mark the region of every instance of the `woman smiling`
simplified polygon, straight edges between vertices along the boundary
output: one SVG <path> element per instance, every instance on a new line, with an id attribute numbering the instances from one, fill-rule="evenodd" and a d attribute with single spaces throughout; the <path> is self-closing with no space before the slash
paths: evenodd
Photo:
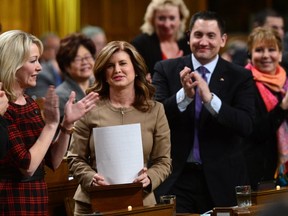
<path id="1" fill-rule="evenodd" d="M 249 35 L 248 42 L 248 47 L 251 57 L 251 63 L 245 67 L 251 70 L 254 78 L 257 90 L 255 99 L 256 111 L 256 119 L 253 132 L 250 137 L 245 140 L 247 165 L 249 171 L 250 183 L 255 190 L 260 181 L 273 181 L 275 172 L 277 171 L 278 166 L 286 162 L 288 158 L 284 150 L 288 142 L 287 124 L 288 104 L 288 83 L 285 70 L 279 64 L 282 57 L 282 42 L 278 33 L 274 29 L 263 27 L 258 27 Z"/>

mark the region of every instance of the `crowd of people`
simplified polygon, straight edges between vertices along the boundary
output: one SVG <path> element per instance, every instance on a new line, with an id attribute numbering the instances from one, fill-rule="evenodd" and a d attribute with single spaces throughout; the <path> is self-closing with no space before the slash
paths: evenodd
<path id="1" fill-rule="evenodd" d="M 57 34 L 50 32 L 38 37 L 20 30 L 12 30 L 0 33 L 0 132 L 1 136 L 0 155 L 0 215 L 48 215 L 48 197 L 44 165 L 56 171 L 65 155 L 72 176 L 79 184 L 74 196 L 75 203 L 74 216 L 93 213 L 88 188 L 109 185 L 106 176 L 98 172 L 93 128 L 98 128 L 139 123 L 141 127 L 141 137 L 143 153 L 143 165 L 133 181 L 143 185 L 143 204 L 148 205 L 159 203 L 160 196 L 170 194 L 176 195 L 176 212 L 201 214 L 217 207 L 237 206 L 235 190 L 236 185 L 249 185 L 257 191 L 262 182 L 276 182 L 285 185 L 279 178 L 286 174 L 288 135 L 288 80 L 288 56 L 284 43 L 285 33 L 284 18 L 271 9 L 262 11 L 254 16 L 252 28 L 246 40 L 233 47 L 233 51 L 220 53 L 228 44 L 225 21 L 214 11 L 199 11 L 191 16 L 187 32 L 186 25 L 190 13 L 183 0 L 152 0 L 147 8 L 140 34 L 130 41 L 107 41 L 105 31 L 100 27 L 86 26 L 79 31 L 60 38 Z"/>

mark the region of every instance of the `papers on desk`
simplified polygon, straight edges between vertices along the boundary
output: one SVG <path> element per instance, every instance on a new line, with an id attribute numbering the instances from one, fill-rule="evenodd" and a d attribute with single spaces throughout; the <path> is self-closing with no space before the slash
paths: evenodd
<path id="1" fill-rule="evenodd" d="M 97 166 L 96 168 L 98 173 L 102 175 L 108 183 L 113 184 L 119 184 L 132 183 L 134 179 L 138 176 L 138 174 L 144 166 L 143 157 L 143 152 L 141 130 L 140 124 L 127 124 L 129 125 L 109 126 L 110 127 L 93 128 L 93 133 L 95 146 L 96 162 Z"/>

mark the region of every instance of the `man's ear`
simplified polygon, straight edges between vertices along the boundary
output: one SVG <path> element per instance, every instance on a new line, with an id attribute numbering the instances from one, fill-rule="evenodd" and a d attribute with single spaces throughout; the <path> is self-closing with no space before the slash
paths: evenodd
<path id="1" fill-rule="evenodd" d="M 227 35 L 225 32 L 221 37 L 222 43 L 221 41 L 221 46 L 222 48 L 225 47 L 227 40 Z"/>
<path id="2" fill-rule="evenodd" d="M 188 45 L 189 45 L 190 41 L 190 37 L 191 31 L 189 30 L 188 29 L 185 33 L 186 40 Z"/>

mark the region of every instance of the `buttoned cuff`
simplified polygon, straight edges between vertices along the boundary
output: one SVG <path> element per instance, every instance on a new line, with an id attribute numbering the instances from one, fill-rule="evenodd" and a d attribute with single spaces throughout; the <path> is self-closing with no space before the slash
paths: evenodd
<path id="1" fill-rule="evenodd" d="M 210 93 L 212 94 L 212 98 L 211 101 L 207 102 L 208 103 L 203 103 L 204 106 L 209 112 L 210 113 L 214 116 L 216 116 L 218 114 L 221 107 L 222 103 L 221 99 L 216 95 L 214 93 Z"/>
<path id="2" fill-rule="evenodd" d="M 176 97 L 176 101 L 178 106 L 178 110 L 179 108 L 180 112 L 184 112 L 189 104 L 193 101 L 193 98 L 191 98 L 187 97 L 185 93 L 183 88 L 182 88 L 177 92 Z"/>

